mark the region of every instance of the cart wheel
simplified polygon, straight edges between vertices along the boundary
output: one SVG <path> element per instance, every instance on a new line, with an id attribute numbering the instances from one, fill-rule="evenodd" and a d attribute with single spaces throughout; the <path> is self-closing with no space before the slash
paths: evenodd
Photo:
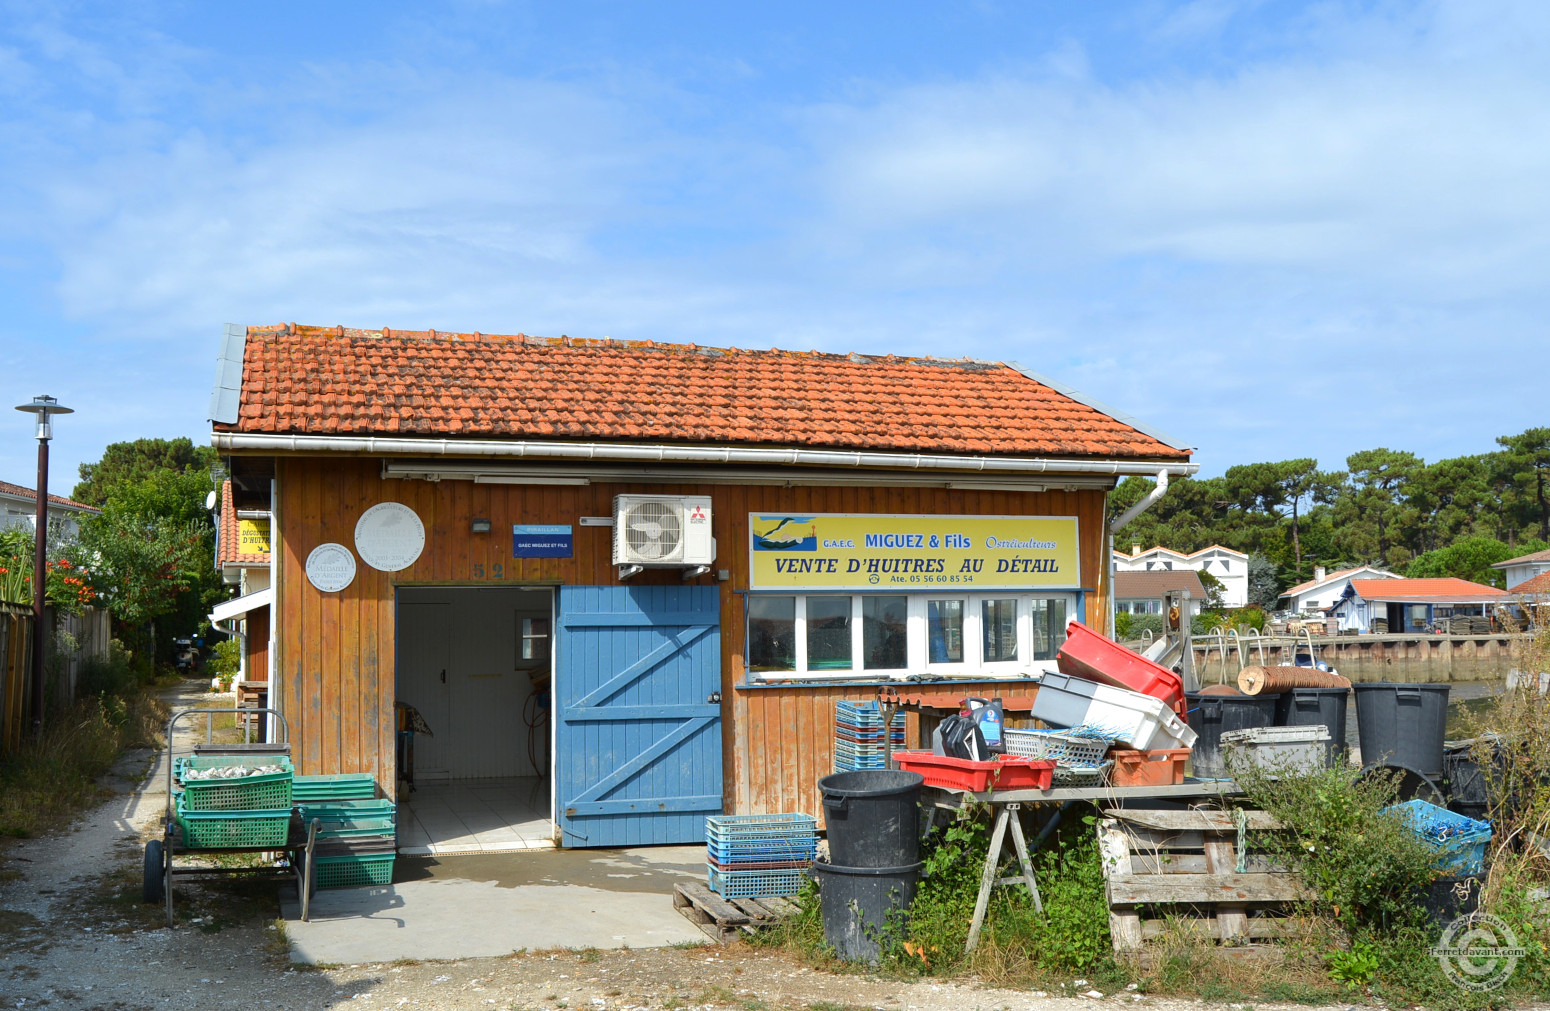
<path id="1" fill-rule="evenodd" d="M 142 900 L 147 903 L 157 903 L 162 901 L 165 896 L 166 873 L 165 862 L 165 849 L 162 840 L 152 840 L 146 844 L 144 856 L 144 874 L 142 890 Z"/>

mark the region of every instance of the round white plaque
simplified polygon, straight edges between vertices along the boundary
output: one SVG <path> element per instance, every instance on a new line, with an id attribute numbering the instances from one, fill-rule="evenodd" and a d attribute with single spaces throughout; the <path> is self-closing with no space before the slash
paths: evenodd
<path id="1" fill-rule="evenodd" d="M 337 543 L 326 543 L 316 546 L 306 559 L 305 570 L 309 582 L 321 592 L 338 592 L 349 586 L 355 577 L 356 565 L 354 556 L 347 546 Z"/>
<path id="2" fill-rule="evenodd" d="M 364 562 L 378 570 L 392 572 L 407 568 L 417 560 L 424 548 L 425 534 L 422 522 L 412 509 L 400 503 L 386 502 L 371 507 L 362 514 L 355 528 L 355 547 Z"/>

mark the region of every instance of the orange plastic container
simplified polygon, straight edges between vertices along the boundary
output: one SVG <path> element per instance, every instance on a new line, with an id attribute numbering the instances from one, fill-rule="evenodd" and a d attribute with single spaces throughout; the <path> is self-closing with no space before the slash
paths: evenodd
<path id="1" fill-rule="evenodd" d="M 1067 624 L 1066 639 L 1057 652 L 1057 665 L 1061 673 L 1145 694 L 1162 700 L 1182 716 L 1187 713 L 1181 679 L 1177 674 L 1098 634 L 1074 618 Z"/>
<path id="2" fill-rule="evenodd" d="M 1182 783 L 1185 777 L 1184 770 L 1192 748 L 1141 751 L 1125 749 L 1110 749 L 1109 756 L 1114 762 L 1110 783 L 1114 786 L 1162 786 Z"/>
<path id="3" fill-rule="evenodd" d="M 928 786 L 977 792 L 992 790 L 1031 789 L 1046 790 L 1052 786 L 1055 761 L 1005 756 L 993 761 L 976 761 L 915 751 L 896 751 L 891 755 L 901 770 L 920 773 Z"/>

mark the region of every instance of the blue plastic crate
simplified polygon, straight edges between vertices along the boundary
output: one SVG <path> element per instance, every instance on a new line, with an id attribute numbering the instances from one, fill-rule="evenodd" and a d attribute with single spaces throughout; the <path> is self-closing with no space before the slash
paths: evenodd
<path id="1" fill-rule="evenodd" d="M 707 841 L 707 852 L 709 857 L 719 864 L 758 863 L 778 861 L 804 860 L 810 861 L 816 856 L 817 838 L 809 836 L 804 838 L 757 840 L 741 840 L 733 842 Z"/>
<path id="2" fill-rule="evenodd" d="M 1385 809 L 1402 817 L 1413 831 L 1439 853 L 1439 869 L 1453 875 L 1473 875 L 1483 873 L 1485 868 L 1485 850 L 1492 837 L 1492 828 L 1489 822 L 1472 819 L 1417 798 Z"/>
<path id="3" fill-rule="evenodd" d="M 883 719 L 876 702 L 854 702 L 839 700 L 836 704 L 836 723 L 864 729 L 883 729 Z M 894 713 L 893 722 L 894 727 L 903 727 L 906 716 L 901 709 Z"/>
<path id="4" fill-rule="evenodd" d="M 723 871 L 707 863 L 707 873 L 709 888 L 726 898 L 747 898 L 784 897 L 796 895 L 801 889 L 808 872 L 805 868 L 772 869 L 741 871 Z"/>
<path id="5" fill-rule="evenodd" d="M 706 829 L 707 837 L 713 836 L 730 839 L 784 837 L 816 833 L 816 817 L 803 813 L 774 813 L 747 815 L 715 815 L 706 817 Z"/>

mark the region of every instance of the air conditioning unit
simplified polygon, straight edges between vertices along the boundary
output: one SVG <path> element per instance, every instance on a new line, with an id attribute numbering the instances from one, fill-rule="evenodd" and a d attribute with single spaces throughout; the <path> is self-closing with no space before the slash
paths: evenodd
<path id="1" fill-rule="evenodd" d="M 614 498 L 614 518 L 613 563 L 620 566 L 673 567 L 709 566 L 715 559 L 715 543 L 711 533 L 711 500 L 710 496 L 621 495 Z"/>

